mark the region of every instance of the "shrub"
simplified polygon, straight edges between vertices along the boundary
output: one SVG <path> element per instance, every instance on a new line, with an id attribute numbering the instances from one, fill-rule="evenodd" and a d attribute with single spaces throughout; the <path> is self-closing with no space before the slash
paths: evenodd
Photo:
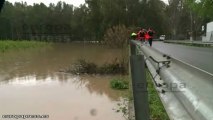
<path id="1" fill-rule="evenodd" d="M 73 67 L 74 68 L 70 68 L 65 72 L 70 72 L 76 74 L 80 74 L 84 73 L 91 74 L 97 73 L 97 65 L 93 63 L 87 61 L 83 59 L 81 59 L 77 61 Z"/>
<path id="2" fill-rule="evenodd" d="M 126 48 L 126 46 L 127 46 L 131 31 L 132 30 L 130 30 L 123 25 L 119 25 L 117 26 L 113 26 L 113 27 L 108 29 L 105 34 L 104 37 L 104 44 L 112 48 Z"/>
<path id="3" fill-rule="evenodd" d="M 127 71 L 127 67 L 123 66 L 126 64 L 120 63 L 117 59 L 112 63 L 107 63 L 101 66 L 97 66 L 95 63 L 89 62 L 83 59 L 78 60 L 72 67 L 69 67 L 69 68 L 65 70 L 61 70 L 61 71 L 75 74 L 127 74 L 128 70 Z"/>

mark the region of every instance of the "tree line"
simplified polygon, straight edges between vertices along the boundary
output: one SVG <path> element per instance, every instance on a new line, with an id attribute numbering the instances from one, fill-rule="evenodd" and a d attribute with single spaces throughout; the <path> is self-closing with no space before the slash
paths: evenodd
<path id="1" fill-rule="evenodd" d="M 34 39 L 43 41 L 43 40 L 63 42 L 78 40 L 78 41 L 85 40 L 102 40 L 105 33 L 108 29 L 118 25 L 123 25 L 129 28 L 133 28 L 140 29 L 141 27 L 146 28 L 151 27 L 157 32 L 156 36 L 163 34 L 167 36 L 167 39 L 187 39 L 192 35 L 196 40 L 196 36 L 204 35 L 204 31 L 201 31 L 201 26 L 212 20 L 213 20 L 213 4 L 212 0 L 201 0 L 198 2 L 195 0 L 170 0 L 168 5 L 160 0 L 85 0 L 85 4 L 75 7 L 73 5 L 62 2 L 55 4 L 50 3 L 48 7 L 44 3 L 29 5 L 25 2 L 17 2 L 14 4 L 6 1 L 0 15 L 0 39 L 24 40 L 29 40 Z"/>

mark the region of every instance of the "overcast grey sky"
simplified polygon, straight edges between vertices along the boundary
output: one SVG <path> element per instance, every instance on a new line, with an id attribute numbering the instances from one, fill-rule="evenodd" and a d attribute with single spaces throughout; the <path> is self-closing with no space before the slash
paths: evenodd
<path id="1" fill-rule="evenodd" d="M 84 0 L 5 0 L 13 3 L 17 2 L 26 1 L 28 5 L 33 5 L 33 3 L 38 3 L 42 2 L 48 6 L 50 2 L 51 3 L 55 3 L 55 4 L 59 1 L 63 1 L 67 3 L 72 4 L 75 6 L 79 6 L 79 5 L 84 3 L 86 1 Z M 166 3 L 168 3 L 168 0 L 161 0 L 164 1 Z"/>

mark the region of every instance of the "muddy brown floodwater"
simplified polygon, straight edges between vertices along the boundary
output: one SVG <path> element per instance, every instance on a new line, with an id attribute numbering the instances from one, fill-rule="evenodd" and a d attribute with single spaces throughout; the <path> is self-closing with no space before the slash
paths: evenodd
<path id="1" fill-rule="evenodd" d="M 42 114 L 49 115 L 49 120 L 124 120 L 122 113 L 117 113 L 112 109 L 117 109 L 117 103 L 124 98 L 122 98 L 123 91 L 117 91 L 110 88 L 109 83 L 110 79 L 117 76 L 102 76 L 92 75 L 94 76 L 85 75 L 81 76 L 58 72 L 60 69 L 65 68 L 74 63 L 78 58 L 84 58 L 90 61 L 94 61 L 99 64 L 102 64 L 120 56 L 120 50 L 103 48 L 102 46 L 73 44 L 53 44 L 51 48 L 34 49 L 18 51 L 11 51 L 4 53 L 0 53 L 0 120 L 3 115 L 44 115 Z"/>

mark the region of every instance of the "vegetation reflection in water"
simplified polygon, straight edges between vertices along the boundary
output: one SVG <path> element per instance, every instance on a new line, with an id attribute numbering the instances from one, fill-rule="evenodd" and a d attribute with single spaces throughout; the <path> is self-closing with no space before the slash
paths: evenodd
<path id="1" fill-rule="evenodd" d="M 114 76 L 87 76 L 85 75 L 81 77 L 67 74 L 57 73 L 56 72 L 55 76 L 50 76 L 45 79 L 38 79 L 34 76 L 27 76 L 19 78 L 15 78 L 6 82 L 1 82 L 0 92 L 1 94 L 1 104 L 0 102 L 1 107 L 8 108 L 0 110 L 0 113 L 23 113 L 27 114 L 29 111 L 33 113 L 38 112 L 49 114 L 55 120 L 59 119 L 60 116 L 64 116 L 65 120 L 68 119 L 73 119 L 73 117 L 77 117 L 83 119 L 102 119 L 109 120 L 107 119 L 116 120 L 123 120 L 122 114 L 115 113 L 112 109 L 116 107 L 116 105 L 121 98 L 122 91 L 116 91 L 110 88 L 109 87 L 109 78 Z M 63 112 L 58 112 L 62 110 Z"/>

